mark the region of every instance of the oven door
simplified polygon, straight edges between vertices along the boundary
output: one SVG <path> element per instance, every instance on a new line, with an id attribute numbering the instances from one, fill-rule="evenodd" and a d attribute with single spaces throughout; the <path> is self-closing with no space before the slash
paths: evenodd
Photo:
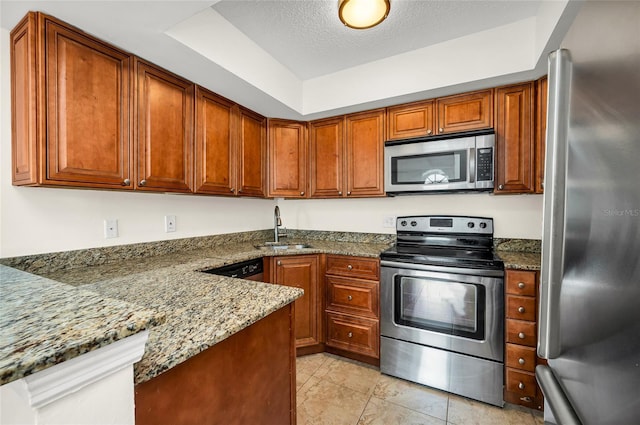
<path id="1" fill-rule="evenodd" d="M 503 291 L 503 271 L 495 271 L 429 266 L 381 261 L 381 335 L 386 337 L 497 361 L 503 361 L 504 336 L 503 331 L 504 298 Z M 490 276 L 479 276 L 479 272 Z"/>

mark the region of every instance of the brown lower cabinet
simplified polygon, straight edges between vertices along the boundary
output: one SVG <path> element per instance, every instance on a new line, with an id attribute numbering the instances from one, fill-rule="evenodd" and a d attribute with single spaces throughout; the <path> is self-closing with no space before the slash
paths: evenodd
<path id="1" fill-rule="evenodd" d="M 192 424 L 271 424 L 276 425 L 296 423 L 296 403 L 295 350 L 293 330 L 294 305 L 289 304 L 223 341 L 148 381 L 135 386 L 135 424 L 142 425 L 171 424 L 175 425 Z"/>
<path id="2" fill-rule="evenodd" d="M 536 353 L 537 337 L 537 291 L 538 273 L 533 271 L 506 269 L 505 274 L 506 326 L 505 341 L 505 383 L 504 398 L 505 402 L 521 405 L 531 408 L 542 410 L 543 406 L 543 395 L 537 383 L 535 376 L 535 366 L 545 361 L 538 358 Z"/>

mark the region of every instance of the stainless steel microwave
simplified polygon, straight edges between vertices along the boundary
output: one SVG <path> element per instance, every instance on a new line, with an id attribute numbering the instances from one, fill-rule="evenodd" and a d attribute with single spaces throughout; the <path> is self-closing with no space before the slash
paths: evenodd
<path id="1" fill-rule="evenodd" d="M 385 166 L 385 190 L 388 196 L 428 193 L 436 191 L 492 191 L 494 186 L 495 136 L 493 130 L 489 131 L 461 133 L 456 135 L 445 135 L 413 140 L 387 141 L 384 148 Z"/>

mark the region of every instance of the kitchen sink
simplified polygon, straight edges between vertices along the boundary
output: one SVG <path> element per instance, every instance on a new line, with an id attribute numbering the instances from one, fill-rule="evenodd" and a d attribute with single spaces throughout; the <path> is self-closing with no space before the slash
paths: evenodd
<path id="1" fill-rule="evenodd" d="M 308 248 L 312 247 L 311 245 L 304 243 L 285 243 L 265 242 L 265 243 L 253 246 L 257 249 L 264 250 L 296 250 Z"/>

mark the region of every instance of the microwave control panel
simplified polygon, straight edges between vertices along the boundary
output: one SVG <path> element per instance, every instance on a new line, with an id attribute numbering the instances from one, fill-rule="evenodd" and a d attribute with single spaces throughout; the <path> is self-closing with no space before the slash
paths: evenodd
<path id="1" fill-rule="evenodd" d="M 493 148 L 480 148 L 477 152 L 477 181 L 493 181 Z"/>

